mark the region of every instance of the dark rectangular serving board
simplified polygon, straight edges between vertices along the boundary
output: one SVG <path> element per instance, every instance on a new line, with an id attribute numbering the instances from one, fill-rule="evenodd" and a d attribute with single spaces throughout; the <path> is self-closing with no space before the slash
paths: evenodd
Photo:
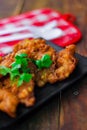
<path id="1" fill-rule="evenodd" d="M 0 111 L 0 130 L 2 129 L 6 129 L 5 128 L 7 129 L 10 126 L 15 125 L 13 124 L 20 120 L 24 118 L 26 116 L 32 113 L 32 111 L 36 111 L 35 110 L 49 99 L 51 98 L 59 92 L 72 84 L 84 76 L 87 72 L 87 58 L 82 56 L 78 54 L 76 54 L 77 60 L 78 58 L 78 63 L 76 68 L 72 74 L 71 74 L 69 78 L 65 79 L 64 81 L 58 82 L 54 84 L 47 84 L 42 88 L 38 88 L 37 86 L 35 91 L 36 95 L 36 102 L 34 106 L 30 108 L 27 108 L 23 106 L 19 106 L 18 110 L 17 111 L 17 117 L 13 119 L 13 118 L 10 117 L 6 114 Z M 48 44 L 54 48 L 58 51 L 62 49 L 61 47 L 60 49 L 60 47 L 56 45 L 51 42 L 47 41 L 47 45 Z"/>

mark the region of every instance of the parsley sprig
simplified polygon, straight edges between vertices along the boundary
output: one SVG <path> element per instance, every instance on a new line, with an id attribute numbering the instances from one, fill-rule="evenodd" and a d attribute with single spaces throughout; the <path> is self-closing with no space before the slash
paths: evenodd
<path id="1" fill-rule="evenodd" d="M 40 69 L 45 68 L 49 68 L 51 66 L 52 62 L 50 55 L 47 54 L 43 55 L 41 59 L 37 60 L 35 60 L 28 58 L 28 55 L 24 53 L 20 54 L 19 54 L 15 56 L 15 61 L 11 64 L 11 68 L 8 68 L 4 66 L 0 66 L 0 74 L 4 75 L 5 77 L 8 73 L 10 76 L 10 78 L 12 81 L 16 79 L 18 80 L 17 86 L 19 87 L 20 86 L 24 83 L 22 82 L 29 82 L 32 78 L 32 74 L 30 74 L 30 70 L 28 66 L 29 61 L 31 61 Z"/>

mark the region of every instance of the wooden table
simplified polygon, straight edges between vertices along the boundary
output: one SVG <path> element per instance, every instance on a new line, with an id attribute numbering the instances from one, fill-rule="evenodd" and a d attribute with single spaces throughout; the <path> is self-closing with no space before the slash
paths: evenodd
<path id="1" fill-rule="evenodd" d="M 38 112 L 31 117 L 33 118 L 29 118 L 23 122 L 15 126 L 14 130 L 87 130 L 87 74 L 86 76 L 78 82 L 74 84 L 75 85 L 69 87 L 66 91 L 62 92 L 53 98 L 38 111 L 36 111 Z M 0 18 L 2 18 L 15 15 L 18 14 L 31 10 L 39 8 L 47 7 L 52 8 L 58 10 L 62 13 L 66 13 L 68 12 L 74 14 L 77 18 L 77 24 L 83 34 L 83 38 L 77 45 L 77 52 L 83 55 L 87 56 L 87 36 L 86 38 L 87 30 L 87 0 L 0 0 Z"/>

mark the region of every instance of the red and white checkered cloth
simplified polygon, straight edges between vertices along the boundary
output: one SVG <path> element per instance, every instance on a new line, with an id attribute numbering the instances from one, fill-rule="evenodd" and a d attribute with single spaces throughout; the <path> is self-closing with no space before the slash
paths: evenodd
<path id="1" fill-rule="evenodd" d="M 74 17 L 70 15 L 63 15 L 56 11 L 49 9 L 39 9 L 37 10 L 36 10 L 29 12 L 16 16 L 8 18 L 2 19 L 0 21 L 0 30 L 4 30 L 9 28 L 12 29 L 16 27 L 19 27 L 27 25 L 31 26 L 31 25 L 43 27 L 46 24 L 54 20 L 57 21 L 58 25 L 57 23 L 57 28 L 59 28 L 63 31 L 65 35 L 59 38 L 57 38 L 51 41 L 54 43 L 58 45 L 63 47 L 70 44 L 75 43 L 81 38 L 81 33 L 77 27 L 73 24 L 72 23 L 68 18 L 71 17 L 72 22 L 75 19 L 73 19 Z M 17 43 L 19 41 L 11 41 L 13 42 L 4 43 L 0 43 L 0 55 L 3 55 L 10 52 L 12 49 L 13 45 Z M 8 34 L 12 36 L 16 34 Z M 6 35 L 3 35 L 3 39 L 5 36 Z M 20 33 L 24 33 L 22 32 L 17 32 Z M 31 33 L 30 31 L 29 33 Z M 0 37 L 2 37 L 1 35 Z"/>

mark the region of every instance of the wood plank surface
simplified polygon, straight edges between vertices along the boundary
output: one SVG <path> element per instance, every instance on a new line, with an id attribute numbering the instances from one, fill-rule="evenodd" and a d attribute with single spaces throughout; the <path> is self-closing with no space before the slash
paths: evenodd
<path id="1" fill-rule="evenodd" d="M 71 86 L 72 88 L 69 89 L 62 93 L 63 97 L 62 95 L 61 103 L 60 118 L 60 126 L 61 130 L 87 130 L 87 78 L 84 77 L 84 80 L 82 80 Z"/>
<path id="2" fill-rule="evenodd" d="M 14 128 L 14 130 L 87 130 L 87 74 L 83 79 L 76 83 L 72 86 L 70 86 L 70 88 L 54 97 L 39 110 L 30 118 L 26 119 L 23 123 L 17 124 Z M 3 18 L 15 15 L 28 11 L 35 9 L 42 8 L 51 8 L 57 10 L 58 10 L 62 13 L 71 13 L 75 15 L 77 19 L 76 22 L 76 24 L 80 29 L 83 35 L 83 37 L 81 41 L 77 44 L 77 52 L 81 54 L 82 55 L 87 56 L 87 11 L 87 0 L 42 0 L 0 0 L 0 18 Z"/>

